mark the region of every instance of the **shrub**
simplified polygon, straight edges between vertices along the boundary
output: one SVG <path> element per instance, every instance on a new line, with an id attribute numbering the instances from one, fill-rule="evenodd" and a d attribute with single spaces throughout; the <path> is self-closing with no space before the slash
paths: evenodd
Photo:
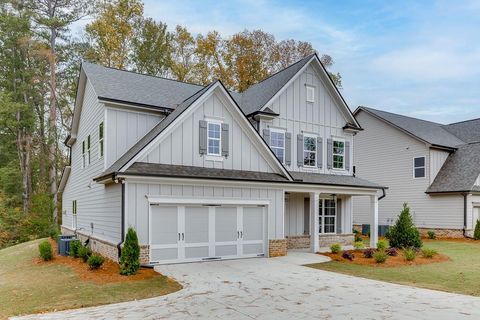
<path id="1" fill-rule="evenodd" d="M 408 207 L 407 203 L 404 203 L 402 212 L 400 214 L 394 226 L 391 227 L 388 234 L 388 238 L 390 243 L 390 246 L 398 248 L 402 248 L 415 247 L 420 248 L 422 245 L 422 243 L 418 229 L 414 226 L 409 207 Z"/>
<path id="2" fill-rule="evenodd" d="M 331 252 L 335 254 L 339 253 L 341 250 L 341 245 L 337 243 L 333 244 L 330 247 Z"/>
<path id="3" fill-rule="evenodd" d="M 388 256 L 386 252 L 384 251 L 378 251 L 373 254 L 373 257 L 376 263 L 383 263 L 387 260 Z"/>
<path id="4" fill-rule="evenodd" d="M 428 248 L 423 248 L 421 252 L 423 257 L 429 259 L 433 258 L 438 252 L 434 249 Z"/>
<path id="5" fill-rule="evenodd" d="M 363 250 L 363 256 L 366 258 L 370 258 L 368 259 L 372 258 L 375 252 L 375 250 L 371 248 L 370 248 Z"/>
<path id="6" fill-rule="evenodd" d="M 363 239 L 359 233 L 358 232 L 354 234 L 354 241 L 357 242 L 363 242 Z"/>
<path id="7" fill-rule="evenodd" d="M 47 240 L 43 241 L 39 244 L 39 252 L 40 256 L 44 261 L 48 261 L 53 259 L 53 252 L 52 247 L 49 241 Z"/>
<path id="8" fill-rule="evenodd" d="M 408 248 L 404 249 L 404 254 L 405 258 L 407 261 L 411 261 L 415 260 L 416 256 L 416 251 L 412 248 Z"/>
<path id="9" fill-rule="evenodd" d="M 88 258 L 87 263 L 88 264 L 90 269 L 93 270 L 99 269 L 103 264 L 105 260 L 102 256 L 94 253 Z"/>
<path id="10" fill-rule="evenodd" d="M 388 246 L 388 242 L 386 240 L 380 239 L 382 240 L 378 240 L 377 245 L 377 249 L 380 250 L 385 250 Z"/>
<path id="11" fill-rule="evenodd" d="M 78 252 L 79 250 L 82 245 L 80 241 L 81 240 L 73 240 L 70 242 L 69 249 L 69 254 L 70 256 L 75 258 L 78 257 Z"/>
<path id="12" fill-rule="evenodd" d="M 355 249 L 360 250 L 358 249 L 363 249 L 365 246 L 363 242 L 364 241 L 355 241 L 353 245 Z"/>
<path id="13" fill-rule="evenodd" d="M 392 247 L 393 248 L 389 248 L 385 250 L 385 253 L 390 256 L 397 256 L 398 254 L 397 249 Z"/>
<path id="14" fill-rule="evenodd" d="M 435 231 L 431 230 L 430 229 L 427 233 L 429 239 L 436 239 L 436 235 Z"/>
<path id="15" fill-rule="evenodd" d="M 351 261 L 353 261 L 354 257 L 355 257 L 353 253 L 347 251 L 343 251 L 342 256 L 342 258 L 347 259 Z"/>
<path id="16" fill-rule="evenodd" d="M 480 240 L 480 220 L 477 220 L 474 232 L 474 239 L 476 240 Z"/>
<path id="17" fill-rule="evenodd" d="M 55 224 L 53 224 L 48 231 L 49 235 L 50 238 L 56 241 L 58 240 L 58 237 L 60 233 L 58 226 Z"/>
<path id="18" fill-rule="evenodd" d="M 120 263 L 120 274 L 125 275 L 131 275 L 136 273 L 140 267 L 140 263 L 139 259 L 140 255 L 140 249 L 136 232 L 133 228 L 129 228 L 127 232 L 125 241 L 124 246 L 121 252 Z"/>
<path id="19" fill-rule="evenodd" d="M 89 248 L 85 246 L 80 246 L 80 247 L 78 250 L 78 257 L 82 259 L 83 262 L 87 262 L 89 258 L 92 254 L 92 250 Z"/>

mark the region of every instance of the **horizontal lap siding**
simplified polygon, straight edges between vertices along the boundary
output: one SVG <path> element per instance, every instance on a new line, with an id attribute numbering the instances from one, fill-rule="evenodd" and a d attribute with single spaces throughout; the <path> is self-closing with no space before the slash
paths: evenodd
<path id="1" fill-rule="evenodd" d="M 97 99 L 90 82 L 87 81 L 85 93 L 78 131 L 77 140 L 72 147 L 71 160 L 72 169 L 63 194 L 62 205 L 63 219 L 62 224 L 68 228 L 72 228 L 72 201 L 77 199 L 77 228 L 82 229 L 87 233 L 92 232 L 91 223 L 93 223 L 93 235 L 112 242 L 120 241 L 121 219 L 121 188 L 120 184 L 104 185 L 93 182 L 93 178 L 99 175 L 104 169 L 104 158 L 99 159 L 98 148 L 98 126 L 104 119 L 104 106 Z M 89 133 L 91 137 L 91 164 L 82 169 L 82 141 L 86 140 Z"/>
<path id="2" fill-rule="evenodd" d="M 213 168 L 228 169 L 268 172 L 274 171 L 260 153 L 229 110 L 224 106 L 224 102 L 218 97 L 215 92 L 206 101 L 179 125 L 141 160 L 145 162 Z M 200 155 L 199 150 L 199 121 L 208 118 L 220 119 L 225 123 L 229 124 L 229 156 L 221 161 L 211 161 Z"/>
<path id="3" fill-rule="evenodd" d="M 269 236 L 270 239 L 283 238 L 283 190 L 274 188 L 236 187 L 217 185 L 219 186 L 201 185 L 175 184 L 157 184 L 137 183 L 127 182 L 126 187 L 126 224 L 135 228 L 138 233 L 140 244 L 148 244 L 148 203 L 146 195 L 155 196 L 162 196 L 178 198 L 193 198 L 197 199 L 206 198 L 224 199 L 263 200 L 268 200 L 271 204 L 269 208 L 268 224 Z"/>
<path id="4" fill-rule="evenodd" d="M 260 126 L 260 132 L 269 127 L 285 129 L 288 132 L 292 133 L 292 158 L 291 165 L 286 167 L 290 170 L 322 173 L 345 174 L 351 174 L 351 171 L 341 171 L 329 170 L 326 168 L 327 146 L 326 139 L 333 137 L 338 137 L 350 142 L 350 154 L 353 155 L 353 142 L 352 135 L 344 133 L 343 128 L 347 122 L 344 115 L 323 82 L 318 76 L 311 65 L 277 97 L 267 106 L 280 115 L 271 121 L 261 121 Z M 297 141 L 296 136 L 303 132 L 319 135 L 323 138 L 323 169 L 299 167 L 297 165 Z M 315 101 L 312 103 L 306 101 L 306 84 L 315 87 Z"/>
<path id="5" fill-rule="evenodd" d="M 445 195 L 429 196 L 425 192 L 430 182 L 429 174 L 430 170 L 430 153 L 427 145 L 392 127 L 362 111 L 356 117 L 365 130 L 355 135 L 355 151 L 354 156 L 357 176 L 388 187 L 387 196 L 379 202 L 379 224 L 390 224 L 394 222 L 401 210 L 404 202 L 409 204 L 415 222 L 418 227 L 463 228 L 463 198 L 459 195 Z M 354 224 L 368 223 L 371 214 L 370 205 L 368 197 L 354 197 Z M 413 157 L 426 156 L 426 178 L 413 179 Z"/>

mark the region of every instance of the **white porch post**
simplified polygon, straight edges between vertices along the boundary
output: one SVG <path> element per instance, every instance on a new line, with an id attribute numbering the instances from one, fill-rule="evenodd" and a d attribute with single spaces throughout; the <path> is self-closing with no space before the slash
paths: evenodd
<path id="1" fill-rule="evenodd" d="M 310 245 L 311 251 L 315 253 L 319 251 L 319 205 L 320 193 L 310 193 L 310 237 L 311 243 Z"/>
<path id="2" fill-rule="evenodd" d="M 370 198 L 371 217 L 370 222 L 370 246 L 375 248 L 377 244 L 378 238 L 378 196 L 373 194 Z"/>
<path id="3" fill-rule="evenodd" d="M 353 197 L 349 195 L 344 197 L 344 204 L 343 209 L 344 207 L 343 213 L 344 211 L 343 218 L 343 224 L 342 233 L 346 233 L 349 234 L 353 232 Z"/>

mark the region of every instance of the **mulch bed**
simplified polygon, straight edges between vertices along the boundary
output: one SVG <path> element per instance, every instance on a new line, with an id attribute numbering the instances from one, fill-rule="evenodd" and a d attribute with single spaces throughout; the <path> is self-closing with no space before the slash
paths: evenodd
<path id="1" fill-rule="evenodd" d="M 337 261 L 342 263 L 346 263 L 360 265 L 365 265 L 373 267 L 390 267 L 411 266 L 427 264 L 449 261 L 451 259 L 447 256 L 442 254 L 438 254 L 433 257 L 429 259 L 422 256 L 420 252 L 417 255 L 416 259 L 413 261 L 409 261 L 405 260 L 403 253 L 400 249 L 397 256 L 388 256 L 387 260 L 383 263 L 376 263 L 373 258 L 364 258 L 362 250 L 345 250 L 354 254 L 355 258 L 351 261 L 342 257 L 342 252 L 337 254 L 329 253 L 319 253 L 323 255 L 330 257 L 333 261 Z"/>
<path id="2" fill-rule="evenodd" d="M 128 276 L 119 275 L 119 264 L 106 258 L 104 263 L 98 270 L 90 270 L 88 264 L 83 262 L 81 258 L 75 258 L 68 256 L 62 256 L 58 254 L 56 241 L 49 239 L 50 243 L 52 244 L 52 248 L 54 252 L 54 259 L 46 262 L 40 258 L 36 258 L 31 262 L 35 265 L 56 264 L 65 265 L 73 269 L 81 280 L 86 281 L 92 281 L 98 284 L 144 280 L 153 278 L 161 275 L 150 268 L 140 268 L 137 274 Z"/>

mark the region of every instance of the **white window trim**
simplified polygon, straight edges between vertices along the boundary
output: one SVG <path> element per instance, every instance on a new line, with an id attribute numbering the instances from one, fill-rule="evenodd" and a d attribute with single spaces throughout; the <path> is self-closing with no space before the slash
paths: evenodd
<path id="1" fill-rule="evenodd" d="M 314 86 L 305 84 L 306 89 L 306 93 L 305 91 L 306 97 L 306 102 L 313 103 L 315 102 L 315 91 L 316 91 Z M 312 99 L 309 99 L 309 95 L 308 94 L 309 90 L 312 90 Z"/>
<path id="2" fill-rule="evenodd" d="M 72 200 L 72 229 L 76 229 L 77 227 L 77 200 Z"/>
<path id="3" fill-rule="evenodd" d="M 332 170 L 341 171 L 345 171 L 345 163 L 346 145 L 346 141 L 344 138 L 332 137 Z M 341 168 L 335 168 L 334 165 L 334 156 L 340 154 L 335 154 L 334 151 L 334 145 L 335 141 L 339 142 L 343 142 L 344 146 L 344 154 L 340 156 L 343 156 L 343 163 L 342 161 L 343 167 Z"/>
<path id="4" fill-rule="evenodd" d="M 92 142 L 91 135 L 88 135 L 87 138 L 86 146 L 87 150 L 86 149 L 87 159 L 87 165 L 88 167 L 91 163 L 91 152 Z"/>
<path id="5" fill-rule="evenodd" d="M 104 157 L 105 153 L 105 125 L 103 121 L 101 121 L 98 126 L 98 159 L 102 159 Z M 103 135 L 102 139 L 101 137 L 100 139 L 100 125 L 102 125 Z M 103 155 L 101 154 L 101 150 L 103 149 Z M 101 144 L 103 144 L 103 148 L 102 148 L 101 149 Z"/>
<path id="6" fill-rule="evenodd" d="M 86 140 L 83 140 L 81 146 L 82 169 L 86 167 Z"/>
<path id="7" fill-rule="evenodd" d="M 331 235 L 332 234 L 337 234 L 337 220 L 338 208 L 337 201 L 334 201 L 335 207 L 335 215 L 333 216 L 325 216 L 325 200 L 333 200 L 335 199 L 327 198 L 320 198 L 319 201 L 321 202 L 322 206 L 322 210 L 319 210 L 319 216 L 322 220 L 321 229 L 323 230 L 319 230 L 319 234 Z M 334 231 L 332 232 L 325 232 L 325 217 L 334 217 Z"/>
<path id="8" fill-rule="evenodd" d="M 222 161 L 223 157 L 222 156 L 222 124 L 223 122 L 219 120 L 209 119 L 205 119 L 206 122 L 207 120 L 207 149 L 206 160 L 221 161 Z M 215 124 L 219 125 L 220 128 L 219 133 L 219 138 L 210 138 L 209 135 L 209 124 Z M 209 141 L 210 139 L 219 141 L 219 152 L 218 154 L 210 153 L 209 150 Z"/>
<path id="9" fill-rule="evenodd" d="M 426 168 L 426 160 L 427 160 L 426 156 L 414 156 L 412 160 L 412 175 L 413 179 L 425 179 L 427 175 Z M 424 170 L 424 176 L 422 177 L 415 177 L 415 168 L 416 170 L 415 163 L 415 159 L 417 159 L 418 158 L 424 158 L 424 166 L 422 167 L 416 167 L 419 168 L 423 168 Z"/>
<path id="10" fill-rule="evenodd" d="M 280 163 L 285 164 L 285 160 L 286 154 L 285 155 L 286 147 L 285 143 L 286 144 L 285 138 L 286 130 L 284 129 L 274 128 L 270 128 L 270 147 L 272 150 L 273 152 L 273 149 L 282 149 L 282 147 L 273 147 L 271 146 L 272 136 L 271 134 L 272 132 L 279 133 L 283 134 L 283 159 Z"/>
<path id="11" fill-rule="evenodd" d="M 317 168 L 318 154 L 318 149 L 317 151 L 318 145 L 318 135 L 306 133 L 303 133 L 303 152 L 302 156 L 303 160 L 303 166 L 306 168 Z M 309 165 L 305 165 L 305 156 L 304 158 L 305 152 L 313 152 L 309 150 L 305 150 L 305 137 L 315 138 L 315 163 L 313 166 Z"/>

